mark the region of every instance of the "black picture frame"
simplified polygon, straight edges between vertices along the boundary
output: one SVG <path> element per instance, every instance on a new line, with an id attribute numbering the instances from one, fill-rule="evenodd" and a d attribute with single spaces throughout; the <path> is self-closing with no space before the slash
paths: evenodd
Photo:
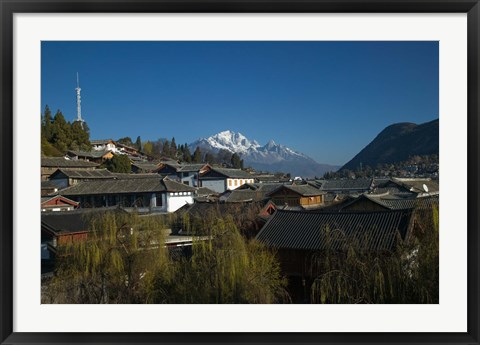
<path id="1" fill-rule="evenodd" d="M 479 344 L 479 225 L 478 198 L 480 194 L 479 183 L 479 88 L 479 26 L 480 5 L 478 0 L 399 0 L 395 1 L 377 0 L 301 0 L 297 1 L 267 0 L 254 1 L 250 0 L 201 0 L 197 1 L 169 0 L 116 1 L 102 0 L 87 0 L 71 2 L 67 0 L 0 0 L 1 30 L 0 50 L 1 66 L 1 118 L 0 131 L 1 135 L 0 204 L 0 260 L 0 339 L 3 344 L 52 344 L 61 343 L 90 344 L 149 344 L 244 343 L 255 344 L 278 343 L 322 343 L 351 344 L 391 343 L 404 344 Z M 96 13 L 110 13 L 176 12 L 205 13 L 251 12 L 266 13 L 312 13 L 316 12 L 331 13 L 436 13 L 445 12 L 468 13 L 468 192 L 468 330 L 464 333 L 17 333 L 13 332 L 13 205 L 13 150 L 13 17 L 15 13 Z"/>

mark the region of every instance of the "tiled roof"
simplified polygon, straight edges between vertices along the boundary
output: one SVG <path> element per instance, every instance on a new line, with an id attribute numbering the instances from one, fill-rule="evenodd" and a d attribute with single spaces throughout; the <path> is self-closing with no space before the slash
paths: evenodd
<path id="1" fill-rule="evenodd" d="M 198 217 L 203 218 L 207 215 L 213 212 L 223 215 L 230 214 L 239 215 L 237 214 L 242 214 L 242 210 L 248 210 L 252 205 L 248 203 L 227 203 L 199 202 L 191 205 L 187 205 L 176 211 L 178 214 L 182 215 L 186 213 L 193 217 Z"/>
<path id="2" fill-rule="evenodd" d="M 162 179 L 158 177 L 153 178 L 146 178 L 134 179 L 136 178 L 117 180 L 101 180 L 83 181 L 73 186 L 67 188 L 61 191 L 61 195 L 88 195 L 111 194 L 134 193 L 163 192 L 194 192 L 195 188 L 166 179 Z"/>
<path id="3" fill-rule="evenodd" d="M 254 177 L 249 173 L 240 169 L 220 168 L 211 168 L 211 172 L 216 172 L 228 178 L 244 178 L 253 179 Z"/>
<path id="4" fill-rule="evenodd" d="M 51 196 L 41 197 L 41 204 L 43 204 L 46 202 L 57 198 L 64 201 L 65 203 L 69 203 L 74 205 L 78 205 L 79 203 L 73 200 L 67 198 L 63 196 L 57 195 L 53 196 Z"/>
<path id="5" fill-rule="evenodd" d="M 352 179 L 330 180 L 325 180 L 321 185 L 321 189 L 325 191 L 346 191 L 355 190 L 369 190 L 372 185 L 373 179 L 365 179 L 361 178 L 359 179 Z"/>
<path id="6" fill-rule="evenodd" d="M 305 197 L 312 196 L 316 196 L 325 194 L 326 192 L 323 191 L 308 184 L 297 185 L 293 184 L 294 185 L 283 185 L 280 187 L 266 194 L 270 196 L 276 193 L 282 189 L 286 189 L 294 192 L 300 195 Z"/>
<path id="7" fill-rule="evenodd" d="M 155 173 L 112 173 L 118 180 L 129 179 L 135 179 L 154 178 L 161 178 L 159 174 Z"/>
<path id="8" fill-rule="evenodd" d="M 111 142 L 114 144 L 117 144 L 111 139 L 105 139 L 103 140 L 90 140 L 91 145 L 98 145 L 107 144 Z"/>
<path id="9" fill-rule="evenodd" d="M 82 179 L 114 179 L 115 175 L 106 169 L 84 170 L 85 169 L 71 170 L 67 170 L 59 169 L 53 173 L 50 177 L 50 179 L 55 178 L 56 175 L 60 173 L 63 174 L 69 178 Z"/>
<path id="10" fill-rule="evenodd" d="M 205 168 L 206 164 L 182 164 L 177 167 L 177 172 L 189 172 L 200 171 L 204 166 Z"/>
<path id="11" fill-rule="evenodd" d="M 102 150 L 96 151 L 98 150 L 86 151 L 78 151 L 70 150 L 69 149 L 68 154 L 80 157 L 96 158 L 100 158 L 104 156 L 106 154 L 112 151 L 110 150 Z"/>
<path id="12" fill-rule="evenodd" d="M 218 193 L 206 187 L 198 187 L 197 189 L 196 187 L 196 192 L 197 196 L 201 196 L 214 195 L 218 194 Z"/>
<path id="13" fill-rule="evenodd" d="M 230 203 L 246 202 L 257 201 L 261 201 L 265 199 L 265 194 L 258 191 L 248 190 L 241 190 L 235 189 L 237 190 L 230 190 L 221 195 L 218 201 Z"/>
<path id="14" fill-rule="evenodd" d="M 136 161 L 132 163 L 132 166 L 134 166 L 142 170 L 149 171 L 153 171 L 158 169 L 159 168 L 158 164 L 157 164 L 150 162 L 140 161 Z M 135 160 L 134 156 L 130 159 Z"/>
<path id="15" fill-rule="evenodd" d="M 54 212 L 42 213 L 41 218 L 41 226 L 46 229 L 55 233 L 64 233 L 86 231 L 90 230 L 90 222 L 93 217 L 100 216 L 109 211 L 120 212 L 124 212 L 117 208 L 108 210 L 90 209 L 89 210 L 83 209 L 64 212 Z"/>
<path id="16" fill-rule="evenodd" d="M 53 181 L 47 180 L 45 181 L 41 181 L 41 189 L 51 189 L 58 188 L 58 187 Z"/>
<path id="17" fill-rule="evenodd" d="M 396 178 L 391 180 L 398 183 L 410 189 L 412 192 L 425 193 L 424 185 L 427 186 L 428 192 L 431 193 L 439 192 L 439 184 L 438 180 L 424 179 L 413 178 L 411 179 Z"/>
<path id="18" fill-rule="evenodd" d="M 439 197 L 437 196 L 426 197 L 410 198 L 395 198 L 377 197 L 370 195 L 366 195 L 369 199 L 378 203 L 392 210 L 405 209 L 414 208 L 425 209 L 429 209 L 433 206 L 438 206 L 439 202 Z"/>
<path id="19" fill-rule="evenodd" d="M 412 210 L 381 212 L 359 213 L 316 213 L 300 211 L 289 211 L 277 210 L 260 231 L 256 238 L 270 247 L 289 249 L 306 250 L 314 251 L 330 249 L 335 250 L 345 250 L 349 243 L 357 243 L 362 249 L 371 251 L 384 250 L 390 250 L 394 248 L 398 232 L 404 240 L 411 222 Z"/>
<path id="20" fill-rule="evenodd" d="M 74 160 L 66 159 L 62 157 L 42 157 L 41 160 L 41 166 L 44 167 L 56 167 L 60 168 L 64 167 L 66 168 L 87 167 L 97 167 L 100 165 L 99 164 L 87 161 L 79 160 Z"/>

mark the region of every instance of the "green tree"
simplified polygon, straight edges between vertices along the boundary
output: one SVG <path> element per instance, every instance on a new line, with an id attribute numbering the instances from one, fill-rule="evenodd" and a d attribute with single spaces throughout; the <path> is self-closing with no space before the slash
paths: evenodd
<path id="1" fill-rule="evenodd" d="M 58 110 L 55 115 L 52 123 L 51 130 L 52 131 L 51 140 L 52 144 L 60 151 L 65 154 L 69 148 L 72 141 L 71 138 L 71 130 L 70 125 L 65 119 L 61 111 Z"/>
<path id="2" fill-rule="evenodd" d="M 143 152 L 148 155 L 152 155 L 153 153 L 153 143 L 149 141 L 145 142 L 145 143 L 143 147 Z"/>
<path id="3" fill-rule="evenodd" d="M 238 154 L 234 153 L 233 153 L 231 157 L 230 162 L 233 168 L 239 169 L 243 169 L 243 160 L 241 160 Z"/>
<path id="4" fill-rule="evenodd" d="M 208 152 L 205 155 L 205 162 L 211 164 L 215 162 L 215 158 L 212 153 Z"/>
<path id="5" fill-rule="evenodd" d="M 129 137 L 123 137 L 119 139 L 118 138 L 117 142 L 124 145 L 133 147 L 134 145 L 131 138 Z"/>
<path id="6" fill-rule="evenodd" d="M 183 151 L 183 160 L 188 163 L 192 162 L 192 156 L 189 149 L 188 145 L 185 143 Z"/>
<path id="7" fill-rule="evenodd" d="M 202 161 L 202 155 L 199 147 L 197 146 L 194 152 L 193 159 L 192 158 L 193 163 L 201 163 Z"/>
<path id="8" fill-rule="evenodd" d="M 142 143 L 141 138 L 142 137 L 138 136 L 135 143 L 135 147 L 140 151 L 142 150 Z"/>
<path id="9" fill-rule="evenodd" d="M 102 167 L 107 168 L 109 171 L 119 173 L 130 173 L 131 171 L 131 162 L 128 156 L 123 154 L 117 154 L 119 155 L 115 155 L 110 159 L 105 161 L 102 165 Z"/>
<path id="10" fill-rule="evenodd" d="M 172 140 L 170 144 L 170 156 L 173 158 L 177 158 L 177 147 L 174 136 L 173 138 L 172 136 Z"/>
<path id="11" fill-rule="evenodd" d="M 52 116 L 50 108 L 46 104 L 42 119 L 41 136 L 47 140 L 49 143 L 52 139 Z"/>
<path id="12" fill-rule="evenodd" d="M 69 148 L 74 149 L 80 150 L 87 151 L 91 150 L 91 146 L 89 138 L 90 137 L 89 132 L 89 128 L 86 122 L 82 122 L 74 121 L 71 126 L 70 134 L 70 138 L 71 142 Z"/>
<path id="13" fill-rule="evenodd" d="M 208 228 L 210 240 L 201 239 L 194 242 L 192 250 L 192 257 L 188 260 L 181 260 L 177 265 L 174 290 L 170 294 L 173 303 L 275 303 L 288 301 L 288 295 L 285 290 L 287 280 L 281 275 L 279 264 L 274 254 L 255 241 L 246 241 L 237 228 L 231 216 L 213 218 Z"/>
<path id="14" fill-rule="evenodd" d="M 169 141 L 167 140 L 165 140 L 163 144 L 162 153 L 163 156 L 167 157 L 171 157 L 171 146 Z"/>

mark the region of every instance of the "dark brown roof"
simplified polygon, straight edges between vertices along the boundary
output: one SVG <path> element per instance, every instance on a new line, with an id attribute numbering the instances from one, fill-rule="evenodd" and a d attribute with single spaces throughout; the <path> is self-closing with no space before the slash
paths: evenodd
<path id="1" fill-rule="evenodd" d="M 113 180 L 102 180 L 82 181 L 75 185 L 62 190 L 61 194 L 66 196 L 73 195 L 89 195 L 110 194 L 137 193 L 160 192 L 194 192 L 195 188 L 167 179 L 168 178 L 162 179 L 158 177 L 152 178 L 143 178 L 137 179 L 133 178 L 129 179 Z"/>
<path id="2" fill-rule="evenodd" d="M 79 160 L 72 160 L 61 157 L 42 157 L 41 160 L 41 166 L 44 167 L 54 167 L 63 168 L 61 167 L 69 168 L 84 167 L 82 168 L 91 167 L 97 167 L 100 165 L 99 164 L 87 161 Z"/>
<path id="3" fill-rule="evenodd" d="M 349 242 L 358 244 L 362 249 L 375 251 L 380 250 L 390 250 L 394 248 L 398 233 L 404 240 L 411 224 L 412 210 L 360 213 L 316 213 L 300 211 L 287 211 L 277 210 L 257 235 L 257 239 L 269 246 L 278 248 L 317 251 L 329 249 L 336 250 L 344 250 Z"/>

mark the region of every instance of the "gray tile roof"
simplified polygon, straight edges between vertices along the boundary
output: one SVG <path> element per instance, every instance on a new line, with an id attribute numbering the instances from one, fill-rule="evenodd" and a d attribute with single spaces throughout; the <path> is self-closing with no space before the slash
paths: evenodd
<path id="1" fill-rule="evenodd" d="M 312 196 L 316 196 L 325 194 L 327 193 L 323 191 L 308 184 L 297 185 L 293 184 L 294 185 L 282 185 L 278 188 L 268 193 L 269 196 L 273 195 L 279 191 L 283 189 L 286 189 L 294 192 L 300 195 L 305 197 Z"/>
<path id="2" fill-rule="evenodd" d="M 412 210 L 381 212 L 359 213 L 317 213 L 301 211 L 289 211 L 277 210 L 260 231 L 256 238 L 268 246 L 278 248 L 316 251 L 329 249 L 336 250 L 345 250 L 349 243 L 357 243 L 361 249 L 374 251 L 383 250 L 390 250 L 394 248 L 398 232 L 404 240 L 411 224 Z"/>
<path id="3" fill-rule="evenodd" d="M 211 172 L 216 172 L 228 178 L 245 178 L 252 179 L 255 177 L 254 176 L 247 172 L 243 170 L 239 169 L 221 168 L 215 168 L 211 168 Z M 208 173 L 209 172 L 205 173 L 208 174 Z"/>
<path id="4" fill-rule="evenodd" d="M 395 178 L 391 180 L 402 185 L 408 188 L 413 192 L 423 193 L 425 192 L 424 185 L 427 186 L 428 192 L 432 193 L 439 192 L 439 184 L 438 180 L 424 179 L 415 178 L 407 179 L 399 178 Z"/>
<path id="5" fill-rule="evenodd" d="M 191 172 L 200 171 L 204 166 L 205 168 L 206 164 L 182 164 L 177 167 L 177 172 Z"/>
<path id="6" fill-rule="evenodd" d="M 407 209 L 413 208 L 426 209 L 431 209 L 434 205 L 438 207 L 439 203 L 439 197 L 437 196 L 426 197 L 410 198 L 406 198 L 378 197 L 371 195 L 364 195 L 369 199 L 382 205 L 392 210 Z"/>
<path id="7" fill-rule="evenodd" d="M 346 191 L 369 190 L 372 185 L 373 179 L 365 179 L 362 178 L 358 179 L 352 179 L 330 180 L 326 180 L 321 183 L 321 189 L 325 191 Z"/>
<path id="8" fill-rule="evenodd" d="M 264 200 L 266 198 L 265 194 L 258 191 L 248 190 L 241 190 L 235 189 L 237 190 L 230 190 L 221 195 L 219 199 L 220 202 L 235 203 L 243 202 L 260 201 Z"/>
<path id="9" fill-rule="evenodd" d="M 134 179 L 136 178 L 117 180 L 101 180 L 83 181 L 73 186 L 66 188 L 61 191 L 61 195 L 69 196 L 88 195 L 113 194 L 124 194 L 156 192 L 194 192 L 195 188 L 166 179 L 162 179 L 158 177 L 153 178 L 146 178 Z"/>
<path id="10" fill-rule="evenodd" d="M 43 167 L 74 168 L 98 167 L 100 165 L 99 164 L 87 161 L 79 160 L 74 160 L 66 159 L 62 157 L 42 157 L 41 160 L 41 166 Z"/>
<path id="11" fill-rule="evenodd" d="M 81 179 L 114 179 L 115 175 L 106 169 L 102 169 L 88 170 L 81 169 L 75 170 L 76 169 L 69 170 L 59 169 L 53 173 L 50 177 L 50 179 L 54 179 L 57 174 L 61 173 L 70 178 Z"/>
<path id="12" fill-rule="evenodd" d="M 102 150 L 96 151 L 98 150 L 84 151 L 80 151 L 70 150 L 69 149 L 68 154 L 71 155 L 82 157 L 95 158 L 100 158 L 104 156 L 106 154 L 112 151 L 110 150 Z"/>
<path id="13" fill-rule="evenodd" d="M 90 224 L 93 217 L 101 216 L 107 212 L 125 212 L 117 208 L 109 208 L 108 210 L 104 208 L 105 209 L 83 209 L 64 212 L 54 212 L 42 213 L 41 218 L 41 226 L 42 228 L 58 234 L 63 233 L 69 233 L 73 232 L 86 231 L 90 230 Z"/>

